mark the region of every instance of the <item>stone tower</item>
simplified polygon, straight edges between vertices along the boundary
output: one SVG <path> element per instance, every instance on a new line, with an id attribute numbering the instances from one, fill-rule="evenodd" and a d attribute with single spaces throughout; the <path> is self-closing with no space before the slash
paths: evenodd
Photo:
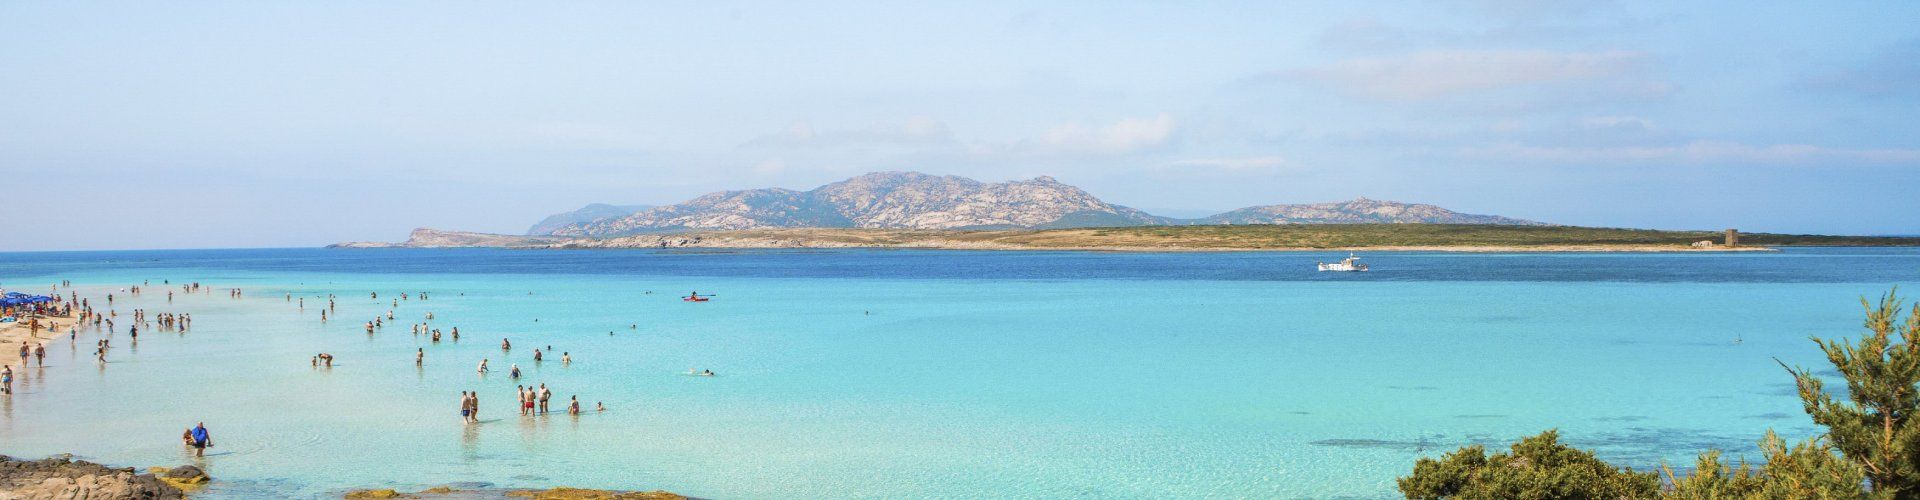
<path id="1" fill-rule="evenodd" d="M 1739 234 L 1737 229 L 1725 229 L 1725 237 L 1724 246 L 1729 247 L 1737 246 Z"/>

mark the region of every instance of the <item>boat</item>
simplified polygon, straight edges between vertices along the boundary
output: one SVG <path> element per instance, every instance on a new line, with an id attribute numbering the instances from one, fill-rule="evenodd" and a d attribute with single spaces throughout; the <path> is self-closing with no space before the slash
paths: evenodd
<path id="1" fill-rule="evenodd" d="M 683 297 L 683 301 L 692 302 L 705 302 L 711 300 L 707 297 L 695 296 L 687 296 Z"/>
<path id="2" fill-rule="evenodd" d="M 1360 258 L 1350 252 L 1349 257 L 1336 263 L 1331 263 L 1321 262 L 1317 263 L 1319 271 L 1348 272 L 1367 272 L 1369 266 L 1355 262 Z"/>

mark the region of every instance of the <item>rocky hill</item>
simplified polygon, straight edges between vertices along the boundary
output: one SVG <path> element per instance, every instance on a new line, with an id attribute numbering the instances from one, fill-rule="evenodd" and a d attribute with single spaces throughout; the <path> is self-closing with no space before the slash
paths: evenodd
<path id="1" fill-rule="evenodd" d="M 615 205 L 599 203 L 594 203 L 577 210 L 548 216 L 531 227 L 526 234 L 531 235 L 547 235 L 570 224 L 587 223 L 599 220 L 621 217 L 650 208 L 650 205 Z"/>
<path id="2" fill-rule="evenodd" d="M 810 227 L 815 228 L 980 229 L 1085 227 L 1168 224 L 1174 221 L 1103 201 L 1080 189 L 1044 176 L 1022 181 L 985 183 L 957 176 L 939 176 L 910 172 L 882 172 L 867 174 L 805 191 L 774 188 L 712 193 L 679 204 L 648 209 L 620 217 L 573 223 L 546 233 L 557 236 L 600 237 L 692 230 L 727 230 Z"/>
<path id="3" fill-rule="evenodd" d="M 1358 198 L 1350 201 L 1325 203 L 1269 205 L 1244 208 L 1191 221 L 1195 224 L 1331 224 L 1398 223 L 1500 225 L 1547 225 L 1539 222 L 1492 215 L 1465 214 L 1432 205 L 1405 203 Z"/>

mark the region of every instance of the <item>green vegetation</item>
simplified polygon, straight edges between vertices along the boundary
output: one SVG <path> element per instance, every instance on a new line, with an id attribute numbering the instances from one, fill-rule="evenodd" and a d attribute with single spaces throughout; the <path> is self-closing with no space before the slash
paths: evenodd
<path id="1" fill-rule="evenodd" d="M 1663 465 L 1664 476 L 1616 467 L 1594 457 L 1593 453 L 1564 446 L 1552 430 L 1514 443 L 1510 452 L 1488 456 L 1481 446 L 1468 446 L 1437 459 L 1421 458 L 1410 475 L 1399 480 L 1399 488 L 1409 498 L 1425 499 L 1674 498 L 1678 499 L 1865 498 L 1920 498 L 1920 419 L 1920 342 L 1920 302 L 1903 321 L 1900 297 L 1890 291 L 1876 305 L 1863 299 L 1868 333 L 1854 342 L 1813 338 L 1848 385 L 1843 401 L 1824 391 L 1822 381 L 1806 368 L 1790 368 L 1807 413 L 1828 432 L 1791 447 L 1769 429 L 1760 442 L 1764 462 L 1757 468 L 1744 462 L 1732 467 L 1722 463 L 1718 451 L 1702 453 L 1692 474 L 1682 475 Z"/>
<path id="2" fill-rule="evenodd" d="M 1655 474 L 1617 468 L 1598 459 L 1590 452 L 1573 449 L 1559 443 L 1557 431 L 1549 430 L 1537 436 L 1526 438 L 1512 445 L 1510 453 L 1498 453 L 1488 457 L 1480 445 L 1471 446 L 1449 453 L 1440 460 L 1422 459 L 1416 464 L 1413 475 L 1398 480 L 1399 487 L 1408 498 L 1427 499 L 1454 498 L 1471 499 L 1591 498 L 1647 498 L 1657 495 L 1661 482 Z"/>

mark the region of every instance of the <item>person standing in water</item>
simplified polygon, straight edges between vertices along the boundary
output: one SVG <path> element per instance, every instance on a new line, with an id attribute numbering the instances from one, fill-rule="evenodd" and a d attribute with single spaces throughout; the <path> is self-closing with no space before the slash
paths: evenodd
<path id="1" fill-rule="evenodd" d="M 196 457 L 204 457 L 205 449 L 213 445 L 210 435 L 203 422 L 199 422 L 191 431 L 192 445 Z"/>
<path id="2" fill-rule="evenodd" d="M 545 414 L 549 412 L 549 401 L 551 393 L 544 383 L 539 385 L 538 398 L 539 414 Z"/>
<path id="3" fill-rule="evenodd" d="M 416 366 L 420 366 L 423 365 L 424 357 L 424 352 L 423 348 L 417 348 L 416 357 Z"/>

